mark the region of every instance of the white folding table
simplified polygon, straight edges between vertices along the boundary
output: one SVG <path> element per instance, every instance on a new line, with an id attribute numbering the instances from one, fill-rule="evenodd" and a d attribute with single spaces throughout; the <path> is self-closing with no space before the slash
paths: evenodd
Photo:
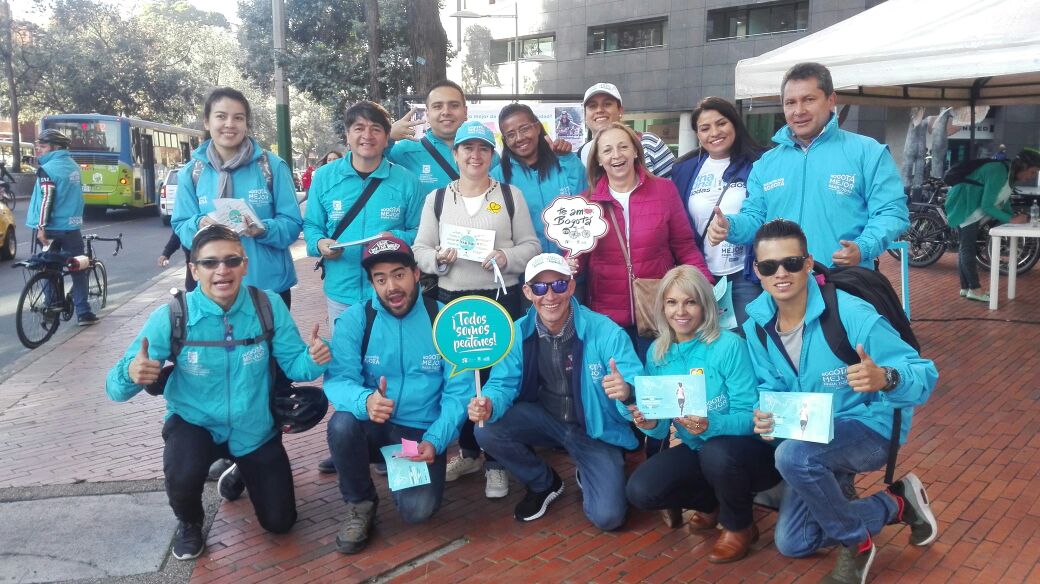
<path id="1" fill-rule="evenodd" d="M 1014 299 L 1016 294 L 1016 286 L 1017 270 L 1013 267 L 1017 266 L 1019 237 L 1033 237 L 1040 238 L 1040 226 L 1032 226 L 1028 224 L 1014 224 L 1008 223 L 990 229 L 991 240 L 990 245 L 990 284 L 989 288 L 990 298 L 989 309 L 994 310 L 998 309 L 999 289 L 999 274 L 1001 237 L 1010 237 L 1009 252 L 1009 267 L 1007 293 L 1008 300 Z"/>

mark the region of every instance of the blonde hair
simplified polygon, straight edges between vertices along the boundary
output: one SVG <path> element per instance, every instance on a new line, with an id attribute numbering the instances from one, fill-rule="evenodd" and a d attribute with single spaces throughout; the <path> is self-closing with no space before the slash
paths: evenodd
<path id="1" fill-rule="evenodd" d="M 607 127 L 596 133 L 592 141 L 587 174 L 589 189 L 594 190 L 600 179 L 605 175 L 605 171 L 599 162 L 598 157 L 598 147 L 601 136 L 609 130 L 615 129 L 624 131 L 629 137 L 633 145 L 636 152 L 635 163 L 635 167 L 645 169 L 644 150 L 638 135 L 631 127 L 619 122 L 612 122 Z"/>
<path id="2" fill-rule="evenodd" d="M 652 355 L 655 363 L 661 363 L 671 345 L 678 342 L 677 338 L 666 318 L 664 312 L 665 298 L 671 288 L 676 287 L 678 291 L 691 297 L 702 309 L 702 321 L 696 332 L 697 337 L 707 345 L 720 338 L 720 330 L 717 305 L 712 286 L 699 270 L 689 265 L 681 265 L 673 268 L 660 280 L 654 300 L 654 320 L 659 336 L 652 344 Z"/>

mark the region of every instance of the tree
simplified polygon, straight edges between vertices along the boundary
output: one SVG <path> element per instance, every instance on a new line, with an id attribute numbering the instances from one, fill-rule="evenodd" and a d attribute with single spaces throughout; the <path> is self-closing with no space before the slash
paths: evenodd
<path id="1" fill-rule="evenodd" d="M 413 0 L 408 9 L 408 27 L 412 32 L 411 40 L 412 54 L 414 61 L 417 65 L 414 85 L 419 92 L 424 92 L 434 83 L 445 78 L 448 55 L 448 42 L 446 34 L 440 22 L 440 0 Z"/>
<path id="2" fill-rule="evenodd" d="M 480 25 L 473 25 L 467 28 L 464 40 L 466 47 L 466 56 L 462 66 L 462 86 L 467 93 L 480 93 L 480 86 L 491 85 L 496 86 L 500 84 L 496 69 L 491 66 L 490 59 L 492 36 L 490 29 Z"/>

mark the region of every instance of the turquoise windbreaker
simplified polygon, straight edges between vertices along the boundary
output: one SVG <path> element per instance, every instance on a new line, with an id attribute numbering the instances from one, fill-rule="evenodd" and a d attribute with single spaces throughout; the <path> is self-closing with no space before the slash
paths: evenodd
<path id="1" fill-rule="evenodd" d="M 422 186 L 422 192 L 426 194 L 433 190 L 445 187 L 450 183 L 451 179 L 420 142 L 415 140 L 408 139 L 396 141 L 385 155 L 389 160 L 404 167 L 417 176 Z M 433 134 L 432 130 L 428 129 L 425 134 L 436 150 L 453 169 L 458 173 L 458 167 L 452 152 L 452 144 L 448 144 L 442 141 Z M 493 155 L 491 168 L 498 166 L 500 162 L 500 158 L 496 151 Z"/>
<path id="2" fill-rule="evenodd" d="M 37 178 L 26 215 L 26 225 L 31 228 L 43 227 L 47 229 L 59 231 L 72 231 L 81 229 L 84 206 L 80 167 L 72 158 L 68 150 L 53 150 L 39 158 L 40 167 L 37 171 Z"/>
<path id="3" fill-rule="evenodd" d="M 562 254 L 561 249 L 553 242 L 546 237 L 544 221 L 542 217 L 543 210 L 558 196 L 578 196 L 587 189 L 586 169 L 577 156 L 572 153 L 558 157 L 560 168 L 553 167 L 544 181 L 540 179 L 537 171 L 517 160 L 510 160 L 512 173 L 509 184 L 522 191 L 532 217 L 532 222 L 542 247 L 542 252 Z M 500 165 L 490 172 L 491 176 L 501 182 L 505 182 Z"/>

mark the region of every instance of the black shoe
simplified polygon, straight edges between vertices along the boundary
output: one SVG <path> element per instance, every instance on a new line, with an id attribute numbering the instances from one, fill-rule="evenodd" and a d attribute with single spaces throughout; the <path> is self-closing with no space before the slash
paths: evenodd
<path id="1" fill-rule="evenodd" d="M 188 560 L 196 558 L 202 554 L 205 548 L 205 540 L 202 533 L 202 524 L 195 524 L 184 521 L 179 521 L 178 527 L 174 535 L 173 548 L 173 556 L 179 560 Z"/>
<path id="2" fill-rule="evenodd" d="M 557 473 L 553 470 L 553 482 L 551 487 L 547 490 L 539 492 L 535 492 L 528 488 L 527 493 L 524 498 L 515 508 L 514 515 L 517 520 L 524 521 L 533 521 L 543 516 L 549 505 L 559 497 L 564 492 L 564 483 Z"/>
<path id="3" fill-rule="evenodd" d="M 373 527 L 378 505 L 378 501 L 364 501 L 360 503 L 347 503 L 347 515 L 337 535 L 336 540 L 337 549 L 343 554 L 355 554 L 363 550 L 366 546 Z"/>
<path id="4" fill-rule="evenodd" d="M 78 316 L 77 322 L 79 326 L 89 326 L 95 324 L 99 322 L 99 318 L 92 312 L 88 312 Z"/>
<path id="5" fill-rule="evenodd" d="M 225 500 L 234 501 L 238 499 L 245 489 L 245 485 L 237 468 L 237 464 L 232 464 L 221 475 L 217 483 L 218 492 Z"/>
<path id="6" fill-rule="evenodd" d="M 834 568 L 820 583 L 824 584 L 865 584 L 873 560 L 876 554 L 876 548 L 870 538 L 857 548 L 840 547 Z"/>
<path id="7" fill-rule="evenodd" d="M 931 510 L 926 492 L 919 478 L 911 472 L 892 484 L 889 488 L 890 493 L 903 500 L 902 514 L 898 521 L 911 527 L 910 543 L 916 546 L 924 546 L 930 544 L 936 539 L 938 532 L 937 522 Z"/>
<path id="8" fill-rule="evenodd" d="M 334 474 L 338 472 L 334 464 L 332 457 L 328 457 L 319 462 L 317 466 L 318 471 L 323 474 Z"/>
<path id="9" fill-rule="evenodd" d="M 218 481 L 220 477 L 232 464 L 230 460 L 221 458 L 212 463 L 208 472 L 207 481 Z"/>

